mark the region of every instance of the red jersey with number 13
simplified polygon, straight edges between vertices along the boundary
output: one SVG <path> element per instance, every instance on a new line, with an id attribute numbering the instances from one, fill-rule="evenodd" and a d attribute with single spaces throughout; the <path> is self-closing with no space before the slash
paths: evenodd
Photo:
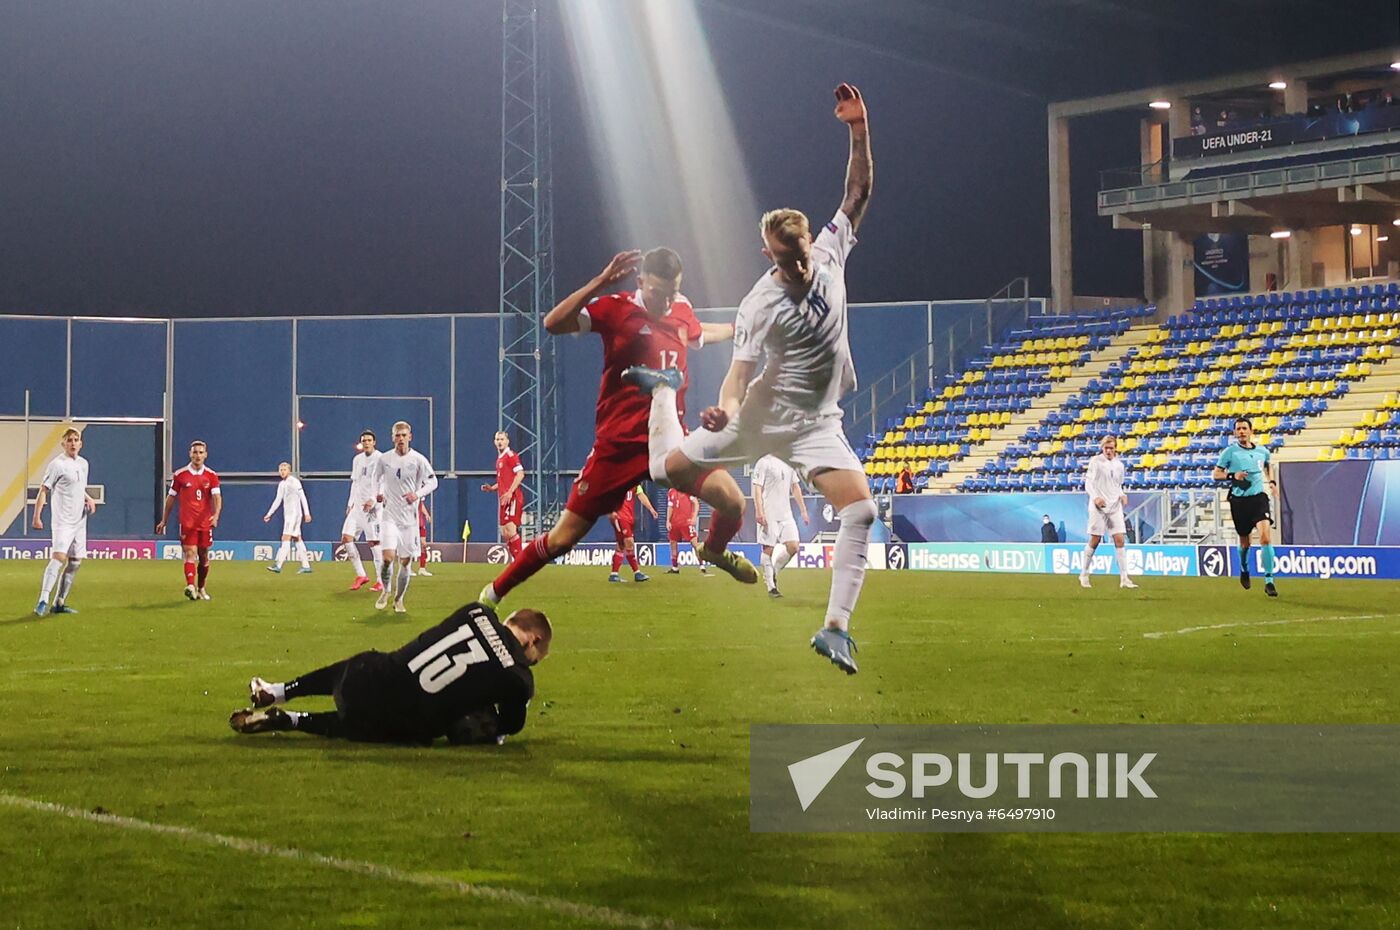
<path id="1" fill-rule="evenodd" d="M 596 331 L 603 340 L 604 369 L 600 385 L 595 426 L 595 446 L 647 442 L 650 396 L 621 380 L 622 371 L 634 364 L 655 368 L 676 367 L 685 375 L 687 371 L 687 348 L 700 348 L 703 343 L 701 327 L 687 298 L 678 295 L 665 315 L 658 319 L 651 318 L 641 300 L 639 291 L 601 296 L 590 303 L 579 317 L 581 331 Z M 678 414 L 684 419 L 685 386 L 677 392 Z"/>
<path id="2" fill-rule="evenodd" d="M 170 494 L 177 497 L 180 526 L 184 529 L 209 530 L 213 512 L 212 497 L 220 493 L 217 473 L 206 466 L 195 472 L 191 466 L 185 466 L 173 474 L 171 482 Z"/>

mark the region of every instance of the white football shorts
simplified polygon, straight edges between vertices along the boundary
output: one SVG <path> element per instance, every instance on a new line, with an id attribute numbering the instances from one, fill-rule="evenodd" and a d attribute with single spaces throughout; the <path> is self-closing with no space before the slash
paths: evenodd
<path id="1" fill-rule="evenodd" d="M 1102 510 L 1090 503 L 1088 510 L 1088 523 L 1087 534 L 1091 536 L 1109 537 L 1126 533 L 1125 517 L 1121 504 Z"/>
<path id="2" fill-rule="evenodd" d="M 732 466 L 756 461 L 767 453 L 789 462 L 805 482 L 812 474 L 829 469 L 849 470 L 863 472 L 863 466 L 844 435 L 841 416 L 808 416 L 796 411 L 776 412 L 752 425 L 745 422 L 742 413 L 718 433 L 698 428 L 686 437 L 680 448 L 689 459 L 702 469 Z"/>
<path id="3" fill-rule="evenodd" d="M 419 528 L 416 522 L 401 524 L 386 519 L 382 525 L 381 545 L 383 550 L 395 552 L 397 558 L 416 558 L 420 552 Z"/>
<path id="4" fill-rule="evenodd" d="M 342 527 L 342 536 L 348 536 L 353 540 L 362 536 L 368 542 L 378 541 L 380 537 L 380 524 L 381 510 L 377 507 L 368 513 L 360 507 L 355 507 L 348 512 Z"/>
<path id="5" fill-rule="evenodd" d="M 52 551 L 56 553 L 65 553 L 71 558 L 80 560 L 86 558 L 87 528 L 86 520 L 82 520 L 75 524 L 66 526 L 56 524 L 52 525 Z"/>

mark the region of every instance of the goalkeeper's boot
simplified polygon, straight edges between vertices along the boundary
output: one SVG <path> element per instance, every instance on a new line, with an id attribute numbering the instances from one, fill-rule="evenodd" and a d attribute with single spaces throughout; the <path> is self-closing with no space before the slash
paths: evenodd
<path id="1" fill-rule="evenodd" d="M 857 673 L 858 668 L 851 654 L 858 648 L 847 632 L 831 627 L 825 627 L 812 637 L 811 644 L 815 651 L 826 658 L 849 675 Z"/>
<path id="2" fill-rule="evenodd" d="M 294 722 L 290 714 L 278 707 L 270 707 L 263 709 L 245 709 L 234 712 L 229 719 L 229 726 L 237 732 L 247 734 L 275 731 L 285 731 L 294 729 Z"/>
<path id="3" fill-rule="evenodd" d="M 1241 586 L 1246 590 L 1251 589 L 1251 582 L 1250 573 L 1246 565 L 1242 565 L 1240 571 L 1239 578 Z"/>
<path id="4" fill-rule="evenodd" d="M 684 384 L 684 376 L 678 368 L 672 367 L 661 369 L 650 368 L 646 366 L 634 365 L 624 370 L 621 375 L 622 380 L 639 388 L 643 393 L 650 394 L 658 387 L 665 385 L 679 391 Z"/>
<path id="5" fill-rule="evenodd" d="M 1268 597 L 1277 597 L 1278 593 L 1277 589 L 1273 581 L 1267 581 L 1265 587 L 1265 592 Z"/>
<path id="6" fill-rule="evenodd" d="M 285 702 L 285 686 L 281 683 L 270 682 L 256 676 L 249 681 L 249 695 L 254 708 L 262 708 Z"/>
<path id="7" fill-rule="evenodd" d="M 719 553 L 714 553 L 702 546 L 696 549 L 696 554 L 702 561 L 711 563 L 738 581 L 745 584 L 754 584 L 758 582 L 759 578 L 758 572 L 752 562 L 743 556 L 726 550 Z"/>

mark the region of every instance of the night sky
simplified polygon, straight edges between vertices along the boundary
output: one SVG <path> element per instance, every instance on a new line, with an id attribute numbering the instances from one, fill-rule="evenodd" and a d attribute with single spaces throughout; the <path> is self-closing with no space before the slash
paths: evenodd
<path id="1" fill-rule="evenodd" d="M 500 4 L 495 0 L 122 0 L 0 0 L 0 312 L 163 316 L 492 311 L 497 303 L 499 222 Z M 848 279 L 853 301 L 984 297 L 1015 276 L 1029 273 L 1034 294 L 1048 291 L 1045 107 L 1048 102 L 1400 44 L 1400 5 L 1394 0 L 1173 0 L 783 0 L 701 0 L 699 8 L 760 206 L 792 205 L 823 216 L 840 203 L 847 137 L 830 113 L 830 89 L 844 79 L 862 87 L 870 108 L 877 186 Z M 557 274 L 561 294 L 585 281 L 617 248 L 655 244 L 612 241 L 566 50 L 552 51 Z M 1139 238 L 1092 216 L 1096 171 L 1137 161 L 1136 113 L 1076 127 L 1076 286 L 1079 293 L 1134 295 L 1141 289 Z M 733 305 L 742 294 L 691 293 L 701 305 Z"/>

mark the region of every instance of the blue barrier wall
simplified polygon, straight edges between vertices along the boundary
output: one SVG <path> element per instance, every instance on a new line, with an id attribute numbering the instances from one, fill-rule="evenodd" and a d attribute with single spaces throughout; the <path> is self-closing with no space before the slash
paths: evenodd
<path id="1" fill-rule="evenodd" d="M 236 480 L 241 477 L 270 483 L 278 462 L 291 459 L 297 412 L 306 425 L 298 437 L 303 475 L 347 470 L 360 428 L 374 428 L 387 448 L 392 421 L 404 417 L 415 425 L 415 446 L 429 455 L 441 476 L 454 469 L 470 473 L 437 494 L 441 538 L 458 540 L 463 520 L 470 520 L 478 542 L 495 539 L 496 496 L 479 490 L 495 468 L 492 436 L 498 425 L 498 317 L 493 316 L 140 321 L 0 318 L 0 416 L 21 415 L 25 387 L 31 389 L 33 415 L 59 418 L 69 409 L 68 330 L 72 328 L 71 412 L 77 417 L 162 417 L 166 384 L 167 332 L 172 346 L 172 469 L 184 465 L 188 443 L 198 437 L 210 443 L 210 466 L 228 477 L 240 514 L 227 510 L 224 538 L 263 538 L 262 514 L 271 490 Z M 868 383 L 931 339 L 940 353 L 939 337 L 964 325 L 970 332 L 986 315 L 982 301 L 853 306 L 849 336 L 859 376 Z M 600 339 L 588 335 L 557 337 L 560 467 L 576 473 L 592 446 L 594 413 L 602 360 Z M 714 402 L 732 354 L 728 343 L 692 353 L 688 424 L 696 427 L 698 410 Z M 316 519 L 307 538 L 329 540 L 338 535 L 339 520 L 322 519 L 329 506 L 342 513 L 343 486 L 333 492 L 307 480 Z M 430 399 L 401 401 L 310 398 L 314 395 L 414 395 Z M 705 322 L 732 321 L 734 309 L 700 310 Z M 530 450 L 524 450 L 525 467 L 535 467 Z M 252 522 L 243 526 L 245 504 Z M 297 411 L 292 396 L 304 395 Z"/>
<path id="2" fill-rule="evenodd" d="M 1296 545 L 1327 545 L 1400 546 L 1400 460 L 1365 461 L 1347 460 L 1332 463 L 1291 462 L 1280 465 L 1280 508 L 1283 519 L 1283 543 Z"/>
<path id="3" fill-rule="evenodd" d="M 292 323 L 288 319 L 226 322 L 177 321 L 174 334 L 173 433 L 174 469 L 186 462 L 189 443 L 198 438 L 209 444 L 209 466 L 219 473 L 275 473 L 278 462 L 291 459 L 293 422 L 292 407 Z"/>
<path id="4" fill-rule="evenodd" d="M 30 390 L 30 415 L 42 417 L 60 417 L 65 415 L 67 399 L 67 321 L 62 319 L 41 320 L 26 318 L 0 318 L 0 405 L 4 414 L 15 416 L 24 413 L 24 391 Z"/>
<path id="5" fill-rule="evenodd" d="M 110 417 L 162 417 L 166 376 L 166 344 L 168 325 L 164 322 L 121 322 L 78 320 L 73 322 L 72 345 L 73 358 L 72 413 L 75 418 Z"/>
<path id="6" fill-rule="evenodd" d="M 1083 542 L 1087 540 L 1087 497 L 1082 493 L 997 493 L 993 494 L 901 495 L 893 497 L 892 522 L 894 535 L 904 542 L 1039 542 L 1044 515 L 1050 516 L 1060 542 Z M 1151 492 L 1129 492 L 1128 510 L 1150 499 Z M 1155 530 L 1149 527 L 1144 530 L 1144 538 Z"/>

